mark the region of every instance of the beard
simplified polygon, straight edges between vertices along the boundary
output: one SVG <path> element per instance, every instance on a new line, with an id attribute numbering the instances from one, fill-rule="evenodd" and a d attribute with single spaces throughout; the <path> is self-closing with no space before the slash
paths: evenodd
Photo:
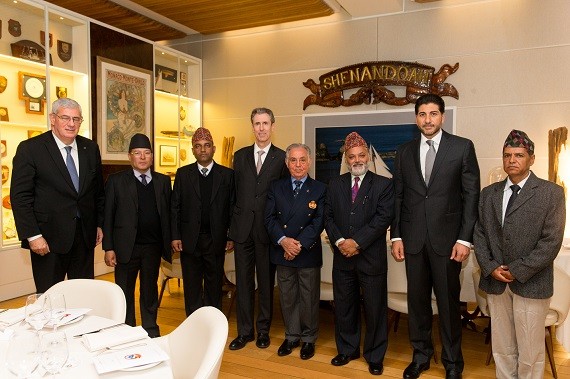
<path id="1" fill-rule="evenodd" d="M 365 174 L 368 170 L 368 165 L 366 164 L 362 164 L 358 163 L 358 164 L 349 165 L 347 164 L 348 169 L 350 173 L 354 176 L 361 176 Z"/>

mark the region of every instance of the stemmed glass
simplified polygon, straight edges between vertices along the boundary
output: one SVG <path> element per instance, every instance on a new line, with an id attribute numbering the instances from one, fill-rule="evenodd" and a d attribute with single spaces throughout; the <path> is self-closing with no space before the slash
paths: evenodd
<path id="1" fill-rule="evenodd" d="M 40 360 L 40 356 L 39 352 L 40 342 L 39 336 L 37 331 L 34 331 L 25 329 L 15 331 L 10 338 L 6 355 L 6 365 L 11 372 L 19 378 L 25 378 L 29 377 L 39 364 Z"/>
<path id="2" fill-rule="evenodd" d="M 58 373 L 65 364 L 68 358 L 68 346 L 66 336 L 64 332 L 59 332 L 55 331 L 46 333 L 41 336 L 41 361 L 42 365 L 46 370 L 49 373 L 53 376 Z"/>
<path id="3" fill-rule="evenodd" d="M 51 305 L 50 300 L 48 296 L 42 296 L 42 294 L 32 294 L 27 297 L 25 309 L 25 321 L 33 327 L 37 331 L 41 330 L 47 323 L 51 317 Z"/>
<path id="4" fill-rule="evenodd" d="M 61 321 L 65 316 L 67 311 L 66 307 L 66 303 L 64 295 L 60 293 L 50 293 L 49 296 L 49 300 L 51 304 L 51 322 L 53 325 L 53 330 L 56 331 L 58 326 Z"/>

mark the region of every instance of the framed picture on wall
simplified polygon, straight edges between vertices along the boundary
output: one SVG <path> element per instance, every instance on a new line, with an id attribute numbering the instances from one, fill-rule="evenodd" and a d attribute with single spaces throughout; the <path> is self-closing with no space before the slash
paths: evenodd
<path id="1" fill-rule="evenodd" d="M 151 71 L 114 61 L 101 57 L 97 57 L 97 110 L 98 114 L 97 141 L 101 150 L 101 156 L 104 163 L 119 163 L 128 161 L 128 147 L 132 136 L 137 133 L 141 133 L 151 137 L 152 104 L 153 100 L 152 93 L 152 85 L 153 75 Z"/>
<path id="2" fill-rule="evenodd" d="M 160 160 L 159 162 L 160 166 L 176 166 L 177 164 L 178 159 L 177 154 L 178 156 L 178 150 L 177 146 L 169 145 L 161 145 L 160 148 Z"/>
<path id="3" fill-rule="evenodd" d="M 303 131 L 304 141 L 311 149 L 313 163 L 310 174 L 314 178 L 327 184 L 331 178 L 339 175 L 345 164 L 343 160 L 344 146 L 344 140 L 349 133 L 355 131 L 363 137 L 369 146 L 370 159 L 369 170 L 373 167 L 378 174 L 391 177 L 394 167 L 394 160 L 396 152 L 398 146 L 419 136 L 420 132 L 416 125 L 414 109 L 402 109 L 393 111 L 379 111 L 318 114 L 303 115 Z M 451 134 L 455 134 L 455 107 L 446 107 L 443 129 Z"/>

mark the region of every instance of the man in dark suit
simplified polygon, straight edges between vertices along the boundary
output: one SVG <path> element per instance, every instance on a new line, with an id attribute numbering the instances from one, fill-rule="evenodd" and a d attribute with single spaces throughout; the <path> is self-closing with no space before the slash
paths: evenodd
<path id="1" fill-rule="evenodd" d="M 394 179 L 395 185 L 395 218 L 391 228 L 392 254 L 397 261 L 406 260 L 408 287 L 409 334 L 413 352 L 413 360 L 403 373 L 404 379 L 416 378 L 429 367 L 433 349 L 431 334 L 432 316 L 431 296 L 433 288 L 437 301 L 443 349 L 442 360 L 446 370 L 446 378 L 461 378 L 464 364 L 461 349 L 460 280 L 461 263 L 469 256 L 474 226 L 477 219 L 477 205 L 480 188 L 479 169 L 473 144 L 470 140 L 452 135 L 440 129 L 445 121 L 445 105 L 443 99 L 436 95 L 428 94 L 419 98 L 415 105 L 416 123 L 421 132 L 421 136 L 399 147 L 396 154 Z"/>
<path id="2" fill-rule="evenodd" d="M 360 307 L 360 299 L 362 295 L 366 324 L 366 331 L 364 339 L 363 354 L 369 366 L 369 372 L 375 376 L 383 373 L 383 361 L 387 348 L 387 257 L 386 232 L 393 219 L 394 209 L 393 185 L 391 180 L 368 171 L 369 154 L 367 143 L 354 131 L 347 136 L 344 144 L 345 160 L 349 172 L 331 180 L 328 187 L 325 205 L 325 228 L 334 250 L 333 271 L 333 290 L 335 305 L 335 337 L 338 353 L 330 362 L 336 366 L 340 366 L 360 357 L 361 324 Z"/>
<path id="3" fill-rule="evenodd" d="M 103 237 L 104 189 L 99 148 L 95 142 L 78 135 L 79 129 L 83 119 L 80 105 L 74 99 L 62 98 L 54 101 L 49 118 L 51 130 L 40 135 L 20 143 L 13 161 L 13 170 L 10 196 L 18 234 L 23 248 L 30 249 L 33 275 L 37 292 L 44 292 L 54 284 L 65 279 L 66 274 L 69 279 L 94 277 L 94 247 L 101 242 Z"/>
<path id="4" fill-rule="evenodd" d="M 105 252 L 105 264 L 115 268 L 115 283 L 122 288 L 126 298 L 127 308 L 125 323 L 136 327 L 134 294 L 137 277 L 140 274 L 140 309 L 142 325 L 151 337 L 160 337 L 159 327 L 157 323 L 158 297 L 157 282 L 160 268 L 161 256 L 171 262 L 170 235 L 170 208 L 171 186 L 169 177 L 151 170 L 153 159 L 152 147 L 149 138 L 142 134 L 135 134 L 130 141 L 128 157 L 132 168 L 110 175 L 105 186 L 106 197 L 103 248 Z"/>
<path id="5" fill-rule="evenodd" d="M 486 292 L 492 324 L 492 343 L 497 378 L 542 378 L 544 374 L 545 359 L 544 326 L 553 290 L 553 262 L 559 252 L 563 239 L 565 223 L 565 202 L 564 189 L 554 183 L 540 179 L 529 170 L 535 161 L 534 144 L 523 131 L 512 130 L 504 143 L 503 152 L 503 167 L 509 178 L 484 188 L 479 203 L 479 219 L 475 227 L 474 240 L 475 253 L 481 269 L 480 288 Z"/>
<path id="6" fill-rule="evenodd" d="M 275 266 L 270 263 L 269 254 L 270 241 L 264 223 L 264 215 L 268 189 L 271 182 L 289 174 L 285 165 L 285 152 L 271 144 L 271 135 L 275 127 L 275 118 L 272 111 L 266 108 L 255 108 L 250 115 L 255 141 L 254 145 L 242 148 L 235 153 L 234 162 L 236 201 L 230 227 L 229 236 L 235 243 L 235 256 L 237 296 L 237 323 L 238 335 L 229 345 L 230 350 L 241 349 L 249 342 L 254 340 L 254 308 L 255 286 L 254 273 L 257 277 L 258 289 L 258 312 L 256 326 L 258 334 L 256 344 L 260 348 L 267 348 L 270 344 L 269 332 L 272 318 Z"/>
<path id="7" fill-rule="evenodd" d="M 282 312 L 285 326 L 285 339 L 278 351 L 279 356 L 289 355 L 302 341 L 300 357 L 305 360 L 314 356 L 317 336 L 320 294 L 320 269 L 322 265 L 322 251 L 320 235 L 324 227 L 324 203 L 326 191 L 326 185 L 309 177 L 308 173 L 311 163 L 309 146 L 297 143 L 289 146 L 286 151 L 286 161 L 291 177 L 275 181 L 271 184 L 268 192 L 265 216 L 268 234 L 272 242 L 270 249 L 270 261 L 276 265 Z"/>
<path id="8" fill-rule="evenodd" d="M 188 316 L 202 306 L 214 306 L 221 310 L 222 304 L 222 289 L 224 274 L 223 270 L 225 255 L 225 251 L 233 249 L 233 242 L 227 237 L 232 208 L 235 200 L 233 171 L 214 162 L 213 157 L 216 149 L 210 131 L 201 127 L 192 135 L 192 150 L 197 162 L 177 169 L 171 205 L 172 213 L 172 247 L 175 252 L 180 252 L 182 269 L 186 315 Z"/>

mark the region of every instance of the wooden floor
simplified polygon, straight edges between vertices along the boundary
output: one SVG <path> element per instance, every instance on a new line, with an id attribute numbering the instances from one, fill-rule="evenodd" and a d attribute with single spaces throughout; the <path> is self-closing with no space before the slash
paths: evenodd
<path id="1" fill-rule="evenodd" d="M 252 341 L 243 350 L 231 351 L 226 347 L 220 373 L 220 378 L 334 378 L 371 378 L 367 365 L 363 358 L 352 361 L 344 367 L 334 367 L 329 362 L 337 353 L 334 340 L 334 321 L 332 309 L 324 303 L 320 311 L 320 328 L 315 357 L 306 361 L 299 359 L 299 349 L 295 349 L 291 355 L 286 357 L 278 357 L 277 350 L 284 338 L 284 329 L 276 290 L 273 325 L 270 332 L 271 346 L 266 349 L 258 349 Z M 485 336 L 482 331 L 487 322 L 482 319 L 475 319 L 477 331 L 467 328 L 463 328 L 463 351 L 465 362 L 464 379 L 495 378 L 494 365 L 485 366 L 488 345 L 484 344 Z M 397 332 L 390 330 L 388 351 L 384 361 L 384 377 L 393 378 L 402 378 L 402 373 L 412 357 L 407 337 L 407 319 L 403 315 Z M 163 336 L 174 329 L 185 319 L 182 289 L 177 286 L 176 279 L 171 279 L 171 292 L 166 291 L 159 311 L 158 322 Z M 570 379 L 570 353 L 566 353 L 563 347 L 555 342 L 555 358 L 557 365 L 559 379 Z M 431 368 L 421 375 L 421 379 L 440 378 L 445 377 L 445 372 L 441 362 L 435 365 L 432 360 Z M 228 344 L 237 334 L 235 304 L 229 319 L 229 329 Z M 25 298 L 18 298 L 0 303 L 0 308 L 24 306 Z M 223 311 L 227 314 L 231 299 L 224 297 Z M 97 278 L 113 282 L 113 274 L 108 274 Z M 544 378 L 553 378 L 548 363 Z"/>

